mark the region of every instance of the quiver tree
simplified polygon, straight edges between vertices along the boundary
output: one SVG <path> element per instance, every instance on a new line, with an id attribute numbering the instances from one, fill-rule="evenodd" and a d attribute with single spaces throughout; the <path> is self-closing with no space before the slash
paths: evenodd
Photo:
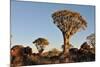
<path id="1" fill-rule="evenodd" d="M 47 39 L 43 38 L 39 38 L 37 39 L 34 41 L 33 40 L 33 45 L 34 43 L 37 49 L 38 49 L 40 55 L 44 50 L 44 49 L 49 43 Z"/>
<path id="2" fill-rule="evenodd" d="M 79 13 L 68 10 L 59 10 L 61 11 L 54 12 L 52 15 L 53 21 L 56 26 L 60 29 L 63 35 L 64 41 L 64 47 L 63 52 L 66 54 L 67 53 L 69 48 L 70 48 L 70 44 L 69 41 L 72 35 L 73 35 L 81 29 L 85 29 L 87 26 L 87 22 L 85 20 Z"/>

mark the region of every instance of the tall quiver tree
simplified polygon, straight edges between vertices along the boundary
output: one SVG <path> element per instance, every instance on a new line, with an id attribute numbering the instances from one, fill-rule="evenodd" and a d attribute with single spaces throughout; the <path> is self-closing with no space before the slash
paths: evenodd
<path id="1" fill-rule="evenodd" d="M 59 10 L 61 11 L 54 12 L 52 15 L 53 20 L 55 25 L 60 29 L 63 35 L 64 43 L 63 53 L 66 54 L 70 48 L 70 44 L 69 41 L 72 35 L 73 35 L 81 29 L 85 30 L 86 26 L 87 28 L 87 23 L 84 18 L 80 15 L 80 13 L 75 12 L 68 10 Z"/>

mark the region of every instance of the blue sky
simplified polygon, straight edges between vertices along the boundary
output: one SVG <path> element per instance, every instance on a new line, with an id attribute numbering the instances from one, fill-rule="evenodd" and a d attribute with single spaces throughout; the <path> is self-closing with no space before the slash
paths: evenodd
<path id="1" fill-rule="evenodd" d="M 73 46 L 78 47 L 85 41 L 86 41 L 86 37 L 92 33 L 96 32 L 95 31 L 95 10 L 94 6 L 87 6 L 67 4 L 63 4 L 45 3 L 29 2 L 25 2 L 13 1 L 11 3 L 11 28 L 12 40 L 11 38 L 12 42 L 12 45 L 20 44 L 23 45 L 27 45 L 32 47 L 35 48 L 35 47 L 32 43 L 34 40 L 40 37 L 47 38 L 50 43 L 49 45 L 50 45 L 48 49 L 50 49 L 50 47 L 53 47 L 60 48 L 63 43 L 63 37 L 61 31 L 53 24 L 53 20 L 51 16 L 53 12 L 57 11 L 58 10 L 66 9 L 71 10 L 77 12 L 78 12 L 83 16 L 85 17 L 88 24 L 88 28 L 87 26 L 86 30 L 82 30 L 73 35 L 70 41 L 70 42 Z"/>

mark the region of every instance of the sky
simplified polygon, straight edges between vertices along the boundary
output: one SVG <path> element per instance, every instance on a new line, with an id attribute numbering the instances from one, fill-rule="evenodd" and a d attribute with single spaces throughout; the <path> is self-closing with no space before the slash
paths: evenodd
<path id="1" fill-rule="evenodd" d="M 71 37 L 70 42 L 74 47 L 80 47 L 81 44 L 86 41 L 86 37 L 90 35 L 90 34 L 95 32 L 95 8 L 94 6 L 86 5 L 82 5 L 66 4 L 49 3 L 33 2 L 28 2 L 18 1 L 14 1 L 12 0 L 11 3 L 11 35 L 12 35 L 11 39 L 11 43 L 12 47 L 14 45 L 20 45 L 29 46 L 33 48 L 33 51 L 36 51 L 36 48 L 32 42 L 36 39 L 40 37 L 42 37 L 48 39 L 49 43 L 50 43 L 48 47 L 47 46 L 46 50 L 50 50 L 52 48 L 56 48 L 61 49 L 61 45 L 63 44 L 63 37 L 61 31 L 55 26 L 57 25 L 54 25 L 52 17 L 51 18 L 52 13 L 58 10 L 62 10 L 64 9 L 71 10 L 77 12 L 79 12 L 84 18 L 85 16 L 85 18 L 87 22 L 87 26 L 86 30 L 82 30 L 79 32 L 78 32 Z"/>

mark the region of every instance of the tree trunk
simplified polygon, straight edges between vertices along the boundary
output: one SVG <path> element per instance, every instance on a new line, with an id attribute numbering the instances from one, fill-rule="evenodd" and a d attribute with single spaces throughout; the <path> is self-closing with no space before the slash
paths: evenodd
<path id="1" fill-rule="evenodd" d="M 64 63 L 69 62 L 69 54 L 70 44 L 69 43 L 70 35 L 69 35 L 65 33 L 63 33 L 64 45 L 63 50 L 63 54 L 64 58 L 63 56 L 64 60 Z"/>
<path id="2" fill-rule="evenodd" d="M 41 55 L 44 50 L 45 49 L 41 49 L 39 52 L 40 57 Z"/>
<path id="3" fill-rule="evenodd" d="M 64 44 L 63 53 L 66 54 L 68 53 L 70 47 L 69 44 L 69 38 L 70 40 L 69 35 L 66 35 L 66 33 L 63 33 Z"/>

